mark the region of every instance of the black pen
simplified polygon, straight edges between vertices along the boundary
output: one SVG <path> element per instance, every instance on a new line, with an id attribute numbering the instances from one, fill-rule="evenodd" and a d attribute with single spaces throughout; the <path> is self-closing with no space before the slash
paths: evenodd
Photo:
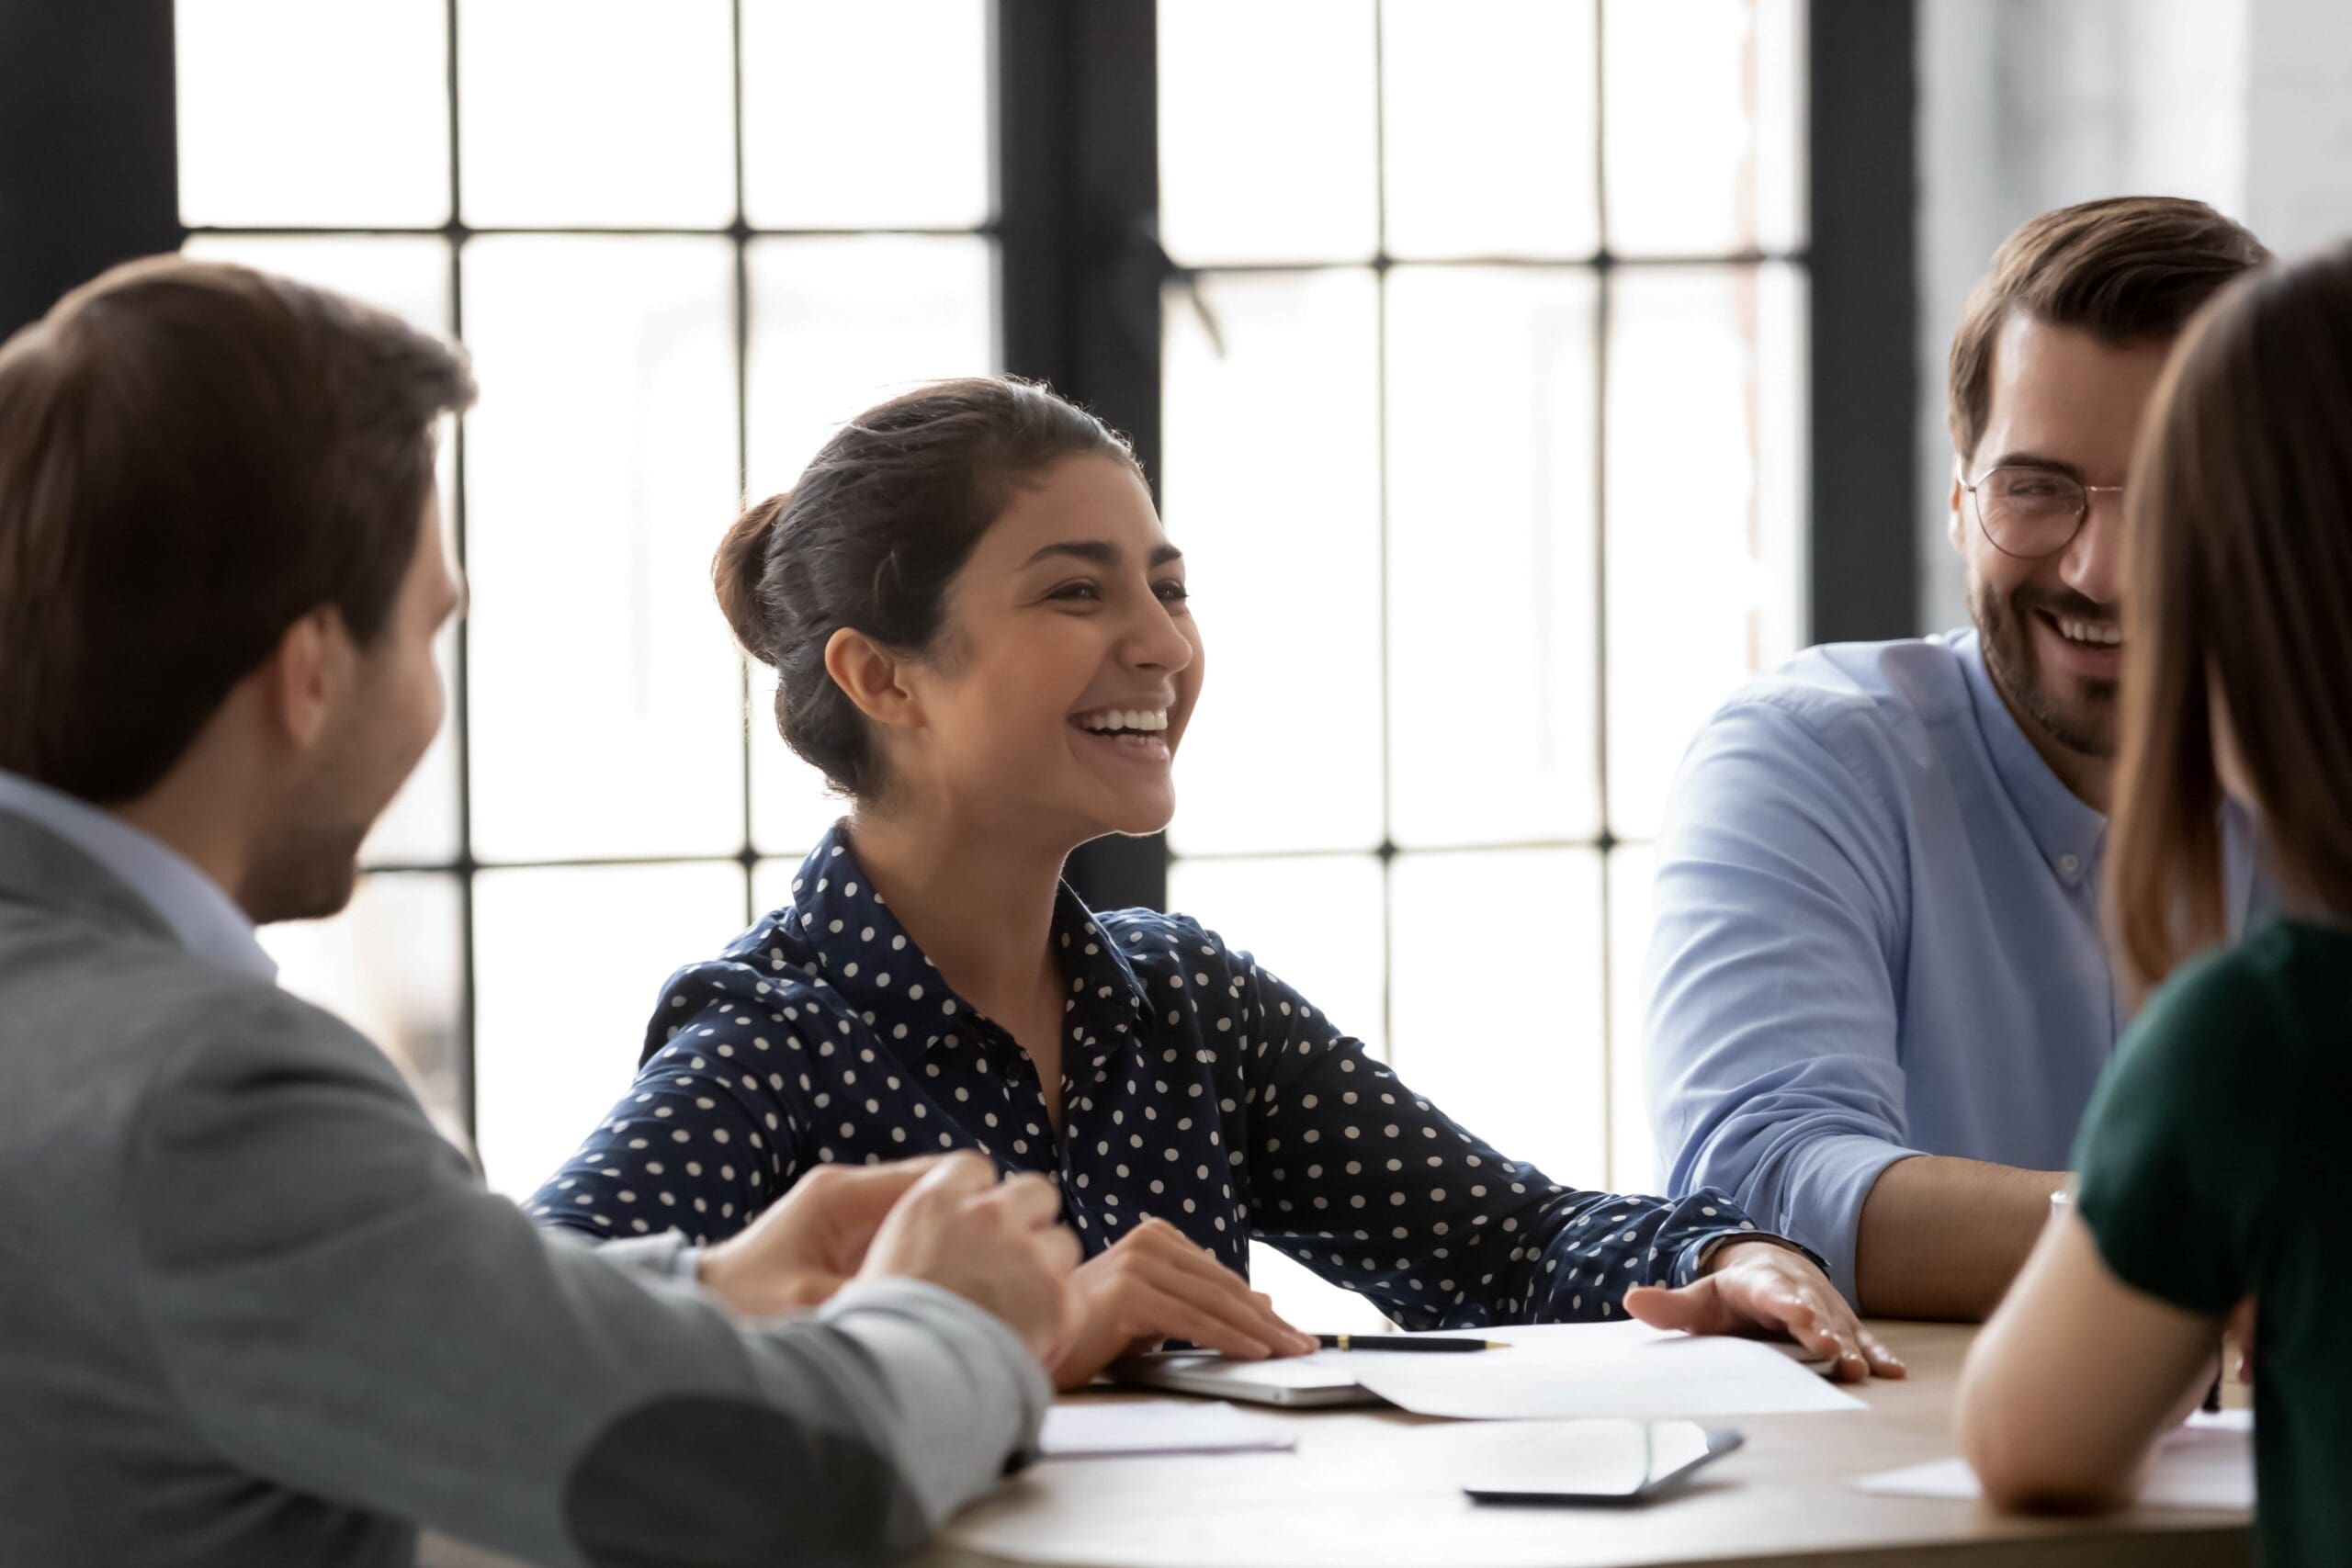
<path id="1" fill-rule="evenodd" d="M 1386 1335 L 1357 1336 L 1347 1334 L 1318 1334 L 1314 1336 L 1322 1348 L 1340 1350 L 1448 1353 L 1461 1353 L 1509 1348 L 1509 1342 L 1454 1337 L 1419 1337 Z"/>

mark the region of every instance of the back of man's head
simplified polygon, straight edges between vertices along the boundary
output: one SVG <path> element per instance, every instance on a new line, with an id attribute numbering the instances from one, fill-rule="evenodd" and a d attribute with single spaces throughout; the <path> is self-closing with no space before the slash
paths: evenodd
<path id="1" fill-rule="evenodd" d="M 415 551 L 434 468 L 436 421 L 470 402 L 473 384 L 461 353 L 384 312 L 322 290 L 242 267 L 163 256 L 124 265 L 75 291 L 0 348 L 0 767 L 100 805 L 132 801 L 159 784 L 241 679 L 264 663 L 297 620 L 331 606 L 363 649 L 382 633 Z"/>
<path id="2" fill-rule="evenodd" d="M 2075 328 L 2113 347 L 2170 341 L 2197 310 L 2234 277 L 2271 259 L 2268 252 L 2248 230 L 2201 202 L 2175 197 L 2125 197 L 2088 201 L 2047 212 L 2027 221 L 2005 241 L 1966 304 L 1950 355 L 1948 420 L 1955 451 L 1964 461 L 1973 457 L 1989 413 L 1994 350 L 2004 325 L 2018 312 L 2048 325 Z"/>

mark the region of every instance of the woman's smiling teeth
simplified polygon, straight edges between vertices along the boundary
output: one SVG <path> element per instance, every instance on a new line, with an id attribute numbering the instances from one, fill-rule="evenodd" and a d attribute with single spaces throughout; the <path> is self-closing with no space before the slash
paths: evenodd
<path id="1" fill-rule="evenodd" d="M 1149 710 L 1105 710 L 1077 716 L 1072 721 L 1081 728 L 1097 733 L 1114 734 L 1129 732 L 1154 733 L 1166 730 L 1168 724 L 1167 709 Z"/>
<path id="2" fill-rule="evenodd" d="M 1164 752 L 1167 747 L 1162 733 L 1168 728 L 1168 713 L 1165 708 L 1124 710 L 1100 710 L 1075 716 L 1069 722 L 1091 734 L 1129 746 Z"/>

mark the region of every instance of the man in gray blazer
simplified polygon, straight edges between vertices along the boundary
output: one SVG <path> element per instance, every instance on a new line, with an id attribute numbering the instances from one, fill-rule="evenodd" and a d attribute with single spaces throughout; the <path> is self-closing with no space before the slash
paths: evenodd
<path id="1" fill-rule="evenodd" d="M 727 1245 L 695 1254 L 673 1232 L 579 1246 L 539 1233 L 435 1132 L 397 1071 L 367 1039 L 277 987 L 254 924 L 331 913 L 349 897 L 358 844 L 440 722 L 433 634 L 458 606 L 435 503 L 433 427 L 471 395 L 457 352 L 364 306 L 243 269 L 160 259 L 109 273 L 0 348 L 0 1563 L 407 1563 L 422 1526 L 548 1564 L 854 1562 L 895 1556 L 999 1478 L 1035 1438 L 1076 1246 L 1039 1178 L 1001 1182 L 978 1157 L 826 1175 Z"/>

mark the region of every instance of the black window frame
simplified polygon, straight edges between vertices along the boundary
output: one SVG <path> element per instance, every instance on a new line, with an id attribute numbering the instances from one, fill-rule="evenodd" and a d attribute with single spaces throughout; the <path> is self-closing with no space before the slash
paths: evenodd
<path id="1" fill-rule="evenodd" d="M 1799 259 L 1810 272 L 1806 640 L 1900 637 L 1917 630 L 1918 528 L 1917 517 L 1916 0 L 1809 0 L 1806 32 L 1809 241 Z M 1153 0 L 995 0 L 992 30 L 996 214 L 978 231 L 998 244 L 1000 351 L 1006 371 L 1047 380 L 1129 434 L 1157 494 L 1160 468 L 1161 297 L 1171 270 L 1158 243 L 1157 3 Z M 63 291 L 124 258 L 177 249 L 188 235 L 178 212 L 173 0 L 122 0 L 111 6 L 0 6 L 0 333 L 37 318 Z M 461 1007 L 452 1060 L 465 1126 L 473 1127 L 475 1021 L 474 884 L 464 628 L 459 626 L 453 688 L 459 854 L 453 861 L 374 867 L 384 872 L 454 875 L 460 881 Z M 1097 907 L 1166 906 L 1169 857 L 1164 837 L 1091 843 L 1072 858 L 1072 881 Z M 739 483 L 745 457 L 746 256 L 755 231 L 741 218 L 741 0 L 735 2 L 737 219 L 722 231 L 734 241 Z M 462 247 L 477 232 L 458 220 L 458 0 L 447 0 L 450 58 L 451 261 L 453 328 L 463 331 Z M 743 842 L 734 854 L 502 862 L 493 867 L 741 863 L 748 917 L 759 851 L 753 837 L 747 730 Z M 465 558 L 464 434 L 459 429 L 454 545 Z M 367 233 L 368 230 L 269 230 L 238 226 L 230 232 Z M 597 229 L 512 231 L 619 233 L 715 231 Z"/>
<path id="2" fill-rule="evenodd" d="M 1916 632 L 1918 560 L 1913 420 L 1917 386 L 1915 0 L 1809 0 L 1806 17 L 1808 242 L 1795 252 L 1700 257 L 1705 265 L 1792 262 L 1808 275 L 1806 643 L 1903 637 Z M 1007 369 L 1049 379 L 1131 433 L 1158 497 L 1161 381 L 1159 317 L 1164 283 L 1177 271 L 1158 248 L 1156 4 L 1150 0 L 1070 6 L 1050 0 L 999 0 L 1006 17 L 1001 67 Z M 1092 843 L 1072 861 L 1073 881 L 1097 907 L 1166 907 L 1170 856 L 1164 836 Z M 1607 276 L 1617 267 L 1690 265 L 1676 258 L 1625 258 L 1603 251 L 1581 264 L 1604 280 L 1597 353 L 1607 355 Z M 1612 850 L 1605 806 L 1606 647 L 1599 647 L 1604 823 L 1592 846 Z M 1606 177 L 1597 145 L 1595 180 L 1605 199 Z M 1385 839 L 1374 852 L 1386 863 L 1398 851 Z M 1384 273 L 1391 262 L 1384 248 L 1370 265 Z"/>

